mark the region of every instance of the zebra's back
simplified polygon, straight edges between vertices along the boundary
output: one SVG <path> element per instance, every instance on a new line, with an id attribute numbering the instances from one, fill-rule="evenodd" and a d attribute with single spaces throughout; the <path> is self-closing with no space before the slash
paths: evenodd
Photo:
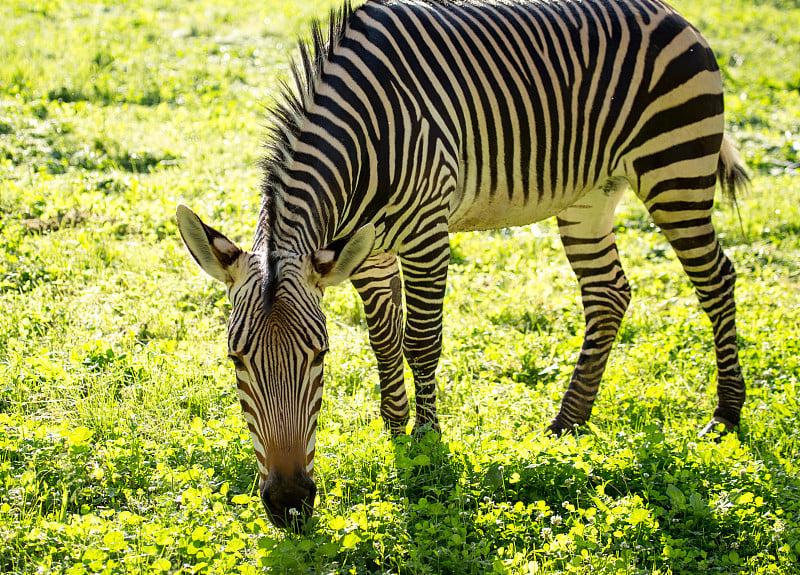
<path id="1" fill-rule="evenodd" d="M 626 178 L 636 187 L 646 172 L 663 168 L 658 158 L 677 143 L 711 137 L 718 152 L 723 130 L 721 81 L 713 54 L 697 31 L 664 3 L 648 0 L 532 2 L 390 2 L 382 0 L 368 2 L 353 13 L 338 57 L 332 61 L 363 87 L 364 108 L 376 124 L 397 132 L 380 136 L 406 153 L 415 138 L 428 148 L 418 151 L 420 160 L 387 156 L 380 189 L 394 190 L 403 183 L 405 196 L 390 195 L 388 210 L 398 203 L 408 210 L 407 182 L 434 173 L 436 186 L 417 185 L 420 205 L 449 204 L 449 231 L 522 225 L 554 215 L 611 178 Z M 381 118 L 404 105 L 415 115 L 404 123 Z M 392 110 L 375 111 L 377 101 Z M 696 146 L 697 153 L 706 154 L 706 146 Z"/>

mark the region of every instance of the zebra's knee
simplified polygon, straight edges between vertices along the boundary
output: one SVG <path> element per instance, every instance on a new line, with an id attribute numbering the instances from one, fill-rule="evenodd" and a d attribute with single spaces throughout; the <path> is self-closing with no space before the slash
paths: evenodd
<path id="1" fill-rule="evenodd" d="M 737 277 L 736 271 L 732 262 L 720 247 L 718 264 L 716 267 L 716 275 L 719 277 L 720 287 L 718 291 L 725 292 L 729 292 L 733 291 Z"/>
<path id="2" fill-rule="evenodd" d="M 731 261 L 721 252 L 719 263 L 716 267 L 708 276 L 701 278 L 695 278 L 690 273 L 690 278 L 694 284 L 696 293 L 701 305 L 712 319 L 721 313 L 724 315 L 733 310 L 733 301 L 737 276 L 735 269 Z"/>
<path id="3" fill-rule="evenodd" d="M 722 274 L 727 291 L 733 292 L 735 287 L 737 276 L 734 266 L 730 259 L 723 252 L 722 257 L 721 274 Z"/>

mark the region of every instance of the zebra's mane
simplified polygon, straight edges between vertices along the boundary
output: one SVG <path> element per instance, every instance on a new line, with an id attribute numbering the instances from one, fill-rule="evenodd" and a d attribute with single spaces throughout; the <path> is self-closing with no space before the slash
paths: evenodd
<path id="1" fill-rule="evenodd" d="M 324 66 L 346 33 L 350 17 L 353 11 L 350 0 L 346 0 L 342 8 L 331 10 L 326 39 L 322 22 L 313 20 L 310 40 L 299 40 L 299 59 L 291 59 L 291 73 L 293 84 L 283 80 L 280 85 L 280 94 L 266 112 L 269 125 L 265 145 L 266 153 L 260 164 L 264 174 L 261 187 L 262 203 L 262 217 L 258 227 L 267 225 L 274 220 L 276 204 L 282 191 L 279 185 L 279 175 L 285 168 L 290 159 L 295 144 L 299 136 L 304 118 L 313 100 L 314 92 L 323 72 Z M 268 230 L 260 229 L 262 234 Z"/>
<path id="2" fill-rule="evenodd" d="M 265 146 L 266 153 L 260 163 L 263 173 L 261 187 L 261 208 L 257 225 L 253 249 L 265 255 L 262 261 L 262 295 L 265 311 L 269 314 L 276 286 L 276 253 L 272 251 L 271 233 L 282 198 L 283 189 L 280 183 L 280 176 L 289 162 L 296 142 L 299 137 L 305 115 L 312 102 L 317 85 L 322 76 L 324 66 L 346 33 L 352 10 L 350 0 L 346 0 L 340 9 L 331 11 L 326 40 L 323 30 L 323 24 L 317 20 L 313 21 L 310 41 L 299 40 L 299 60 L 292 59 L 291 72 L 294 83 L 283 81 L 280 86 L 280 93 L 266 113 L 269 124 Z"/>

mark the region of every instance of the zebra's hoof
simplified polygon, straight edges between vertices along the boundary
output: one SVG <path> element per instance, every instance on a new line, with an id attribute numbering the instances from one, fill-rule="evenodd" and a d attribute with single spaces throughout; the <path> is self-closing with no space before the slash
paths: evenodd
<path id="1" fill-rule="evenodd" d="M 428 432 L 433 432 L 436 436 L 441 437 L 441 430 L 438 421 L 434 422 L 428 422 L 421 424 L 416 424 L 413 429 L 411 435 L 415 440 L 419 440 L 427 436 Z"/>
<path id="2" fill-rule="evenodd" d="M 698 434 L 698 438 L 702 438 L 716 434 L 717 439 L 718 439 L 734 431 L 737 426 L 724 418 L 716 415 Z"/>
<path id="3" fill-rule="evenodd" d="M 557 419 L 554 419 L 546 429 L 544 434 L 551 435 L 555 435 L 557 438 L 567 434 L 576 435 L 577 433 L 578 424 L 566 424 L 561 422 Z"/>

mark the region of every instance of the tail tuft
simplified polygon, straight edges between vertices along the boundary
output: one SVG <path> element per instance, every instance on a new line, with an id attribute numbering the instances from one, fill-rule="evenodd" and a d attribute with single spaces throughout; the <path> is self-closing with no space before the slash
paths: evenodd
<path id="1" fill-rule="evenodd" d="M 737 191 L 745 190 L 750 181 L 743 162 L 735 146 L 727 134 L 724 134 L 719 159 L 717 174 L 720 185 L 726 197 L 736 205 L 737 203 Z"/>

